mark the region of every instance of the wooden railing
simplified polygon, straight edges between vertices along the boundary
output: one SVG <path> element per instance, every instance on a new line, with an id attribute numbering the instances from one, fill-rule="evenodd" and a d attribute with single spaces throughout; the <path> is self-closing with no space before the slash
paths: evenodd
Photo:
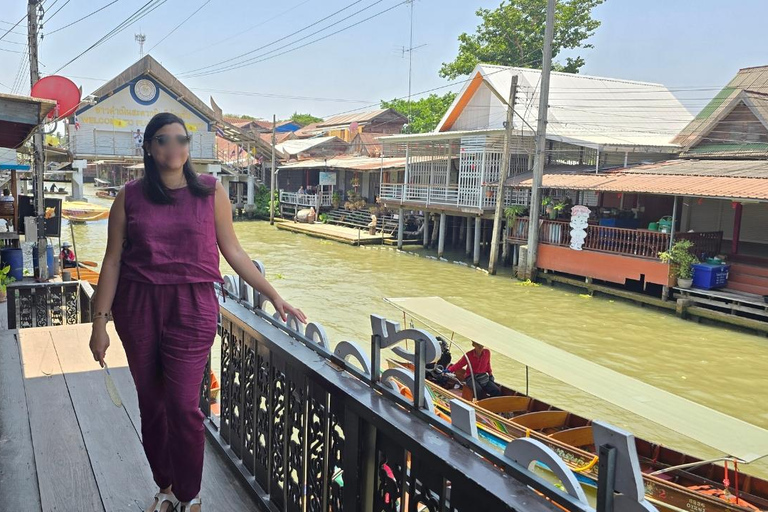
<path id="1" fill-rule="evenodd" d="M 655 231 L 609 227 L 596 225 L 589 225 L 587 229 L 587 236 L 581 249 L 627 255 L 641 258 L 658 259 L 658 254 L 669 248 L 670 234 Z M 722 232 L 703 232 L 699 233 L 675 233 L 675 240 L 690 239 L 694 244 L 692 251 L 699 258 L 715 255 L 719 252 L 722 239 Z M 540 220 L 539 243 L 562 246 L 570 246 L 571 240 L 569 221 L 549 220 Z M 517 218 L 511 228 L 510 241 L 514 243 L 526 243 L 528 235 L 529 218 Z"/>

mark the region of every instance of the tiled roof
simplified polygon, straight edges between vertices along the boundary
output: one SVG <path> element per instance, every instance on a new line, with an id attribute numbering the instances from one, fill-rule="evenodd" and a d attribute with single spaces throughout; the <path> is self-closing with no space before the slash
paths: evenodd
<path id="1" fill-rule="evenodd" d="M 577 172 L 544 172 L 542 188 L 612 192 L 639 193 L 701 197 L 714 197 L 732 199 L 748 199 L 768 201 L 768 161 L 688 160 L 672 160 L 658 163 L 597 173 Z M 508 180 L 508 185 L 520 188 L 530 188 L 532 184 L 531 174 L 527 173 Z"/>

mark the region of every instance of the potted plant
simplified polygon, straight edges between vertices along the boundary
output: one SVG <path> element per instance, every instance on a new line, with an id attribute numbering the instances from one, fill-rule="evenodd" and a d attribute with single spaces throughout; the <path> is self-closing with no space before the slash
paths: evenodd
<path id="1" fill-rule="evenodd" d="M 670 271 L 677 279 L 677 285 L 681 288 L 690 288 L 692 285 L 693 269 L 692 265 L 700 262 L 698 258 L 690 252 L 694 243 L 689 240 L 680 240 L 675 242 L 670 250 L 659 253 L 659 256 L 662 261 L 670 265 Z"/>
<path id="2" fill-rule="evenodd" d="M 0 270 L 0 302 L 5 302 L 7 299 L 7 285 L 15 281 L 15 278 L 9 275 L 10 269 L 11 269 L 10 265 L 7 265 Z"/>
<path id="3" fill-rule="evenodd" d="M 561 212 L 563 212 L 567 205 L 566 201 L 560 201 L 551 205 L 551 211 L 548 210 L 550 214 L 550 219 L 554 220 L 558 217 Z"/>
<path id="4" fill-rule="evenodd" d="M 512 233 L 515 228 L 516 230 L 516 218 L 523 216 L 527 213 L 527 207 L 523 205 L 514 205 L 505 208 L 503 213 L 507 221 L 507 233 Z"/>
<path id="5" fill-rule="evenodd" d="M 338 209 L 340 207 L 341 203 L 342 200 L 341 195 L 338 191 L 334 191 L 332 195 L 331 202 L 334 209 Z"/>

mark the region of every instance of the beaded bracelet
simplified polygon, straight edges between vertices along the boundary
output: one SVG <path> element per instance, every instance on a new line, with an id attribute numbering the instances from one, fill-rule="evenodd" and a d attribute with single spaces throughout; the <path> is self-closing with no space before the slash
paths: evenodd
<path id="1" fill-rule="evenodd" d="M 95 320 L 99 318 L 104 318 L 108 321 L 112 320 L 113 319 L 111 313 L 107 313 L 97 312 L 92 315 L 92 320 Z"/>

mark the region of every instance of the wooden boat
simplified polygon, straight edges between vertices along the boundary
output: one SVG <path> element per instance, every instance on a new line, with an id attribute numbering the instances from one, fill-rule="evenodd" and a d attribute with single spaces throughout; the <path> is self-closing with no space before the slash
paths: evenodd
<path id="1" fill-rule="evenodd" d="M 437 414 L 445 419 L 450 417 L 450 400 L 458 399 L 475 409 L 479 438 L 502 453 L 508 443 L 516 438 L 532 437 L 552 448 L 575 472 L 588 497 L 595 497 L 597 477 L 597 461 L 591 426 L 591 420 L 561 409 L 498 383 L 502 396 L 472 401 L 472 393 L 466 385 L 456 389 L 446 389 L 428 378 L 426 382 Z M 644 480 L 647 499 L 662 511 L 675 512 L 690 510 L 713 512 L 744 512 L 768 509 L 768 481 L 739 472 L 732 462 L 728 462 L 728 469 L 714 462 L 701 460 L 686 454 L 637 437 L 636 444 Z M 413 368 L 412 364 L 388 360 L 389 367 Z M 457 378 L 463 381 L 464 375 L 457 371 Z M 730 481 L 728 486 L 723 485 L 723 481 Z M 405 395 L 410 391 L 402 390 Z"/>
<path id="2" fill-rule="evenodd" d="M 62 208 L 62 216 L 72 222 L 86 222 L 102 220 L 108 218 L 110 209 L 106 207 L 85 202 L 75 201 L 73 202 L 64 202 Z"/>
<path id="3" fill-rule="evenodd" d="M 99 187 L 96 191 L 95 195 L 100 198 L 110 200 L 114 200 L 120 190 L 120 187 L 107 186 L 105 187 Z"/>

